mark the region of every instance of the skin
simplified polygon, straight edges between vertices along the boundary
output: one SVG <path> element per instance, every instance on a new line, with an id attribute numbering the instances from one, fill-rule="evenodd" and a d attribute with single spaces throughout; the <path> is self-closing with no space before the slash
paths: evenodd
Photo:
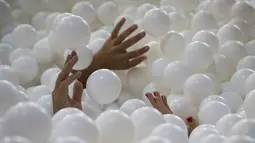
<path id="1" fill-rule="evenodd" d="M 102 48 L 94 55 L 92 63 L 84 70 L 78 71 L 73 70 L 73 67 L 78 60 L 76 52 L 74 50 L 67 58 L 64 67 L 60 73 L 57 79 L 55 88 L 52 94 L 53 106 L 54 113 L 64 108 L 71 107 L 75 107 L 82 110 L 81 104 L 81 100 L 82 96 L 83 88 L 86 88 L 86 83 L 89 76 L 95 71 L 99 69 L 122 70 L 129 69 L 138 65 L 146 59 L 145 53 L 150 50 L 148 46 L 146 46 L 141 48 L 133 51 L 127 52 L 126 50 L 141 40 L 146 35 L 144 31 L 139 33 L 131 38 L 127 38 L 138 28 L 136 24 L 132 25 L 127 29 L 120 33 L 120 30 L 125 23 L 126 20 L 123 17 L 118 23 L 113 30 L 110 37 L 106 40 Z M 73 92 L 73 99 L 68 94 L 68 86 L 75 81 Z M 72 73 L 71 77 L 68 75 Z"/>
<path id="2" fill-rule="evenodd" d="M 153 92 L 153 94 L 151 93 L 146 93 L 146 95 L 153 107 L 159 111 L 164 115 L 165 114 L 172 114 L 172 112 L 167 102 L 166 96 L 161 96 L 159 92 L 155 91 L 157 92 Z"/>
<path id="3" fill-rule="evenodd" d="M 82 109 L 81 102 L 83 90 L 83 86 L 81 82 L 77 80 L 81 75 L 81 72 L 78 72 L 71 74 L 72 70 L 73 67 L 78 60 L 78 57 L 76 56 L 70 57 L 72 56 L 68 56 L 67 61 L 64 67 L 60 73 L 59 74 L 56 81 L 55 88 L 52 93 L 53 111 L 55 113 L 60 110 L 64 108 L 71 107 Z M 68 93 L 68 86 L 75 81 L 75 83 L 73 89 L 73 98 L 70 97 Z"/>

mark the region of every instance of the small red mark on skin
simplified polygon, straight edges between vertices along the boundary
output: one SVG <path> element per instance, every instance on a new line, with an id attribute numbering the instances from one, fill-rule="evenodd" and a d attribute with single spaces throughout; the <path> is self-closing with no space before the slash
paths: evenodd
<path id="1" fill-rule="evenodd" d="M 189 123 L 193 121 L 193 117 L 189 116 L 191 117 L 186 118 L 186 119 Z"/>

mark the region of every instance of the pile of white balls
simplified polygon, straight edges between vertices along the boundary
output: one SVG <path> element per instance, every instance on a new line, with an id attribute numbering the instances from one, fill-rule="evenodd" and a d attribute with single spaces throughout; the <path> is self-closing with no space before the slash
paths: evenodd
<path id="1" fill-rule="evenodd" d="M 255 143 L 255 23 L 255 1 L 251 0 L 107 0 L 0 0 L 0 125 L 0 143 Z M 114 71 L 103 69 L 94 72 L 88 79 L 83 94 L 82 105 L 83 111 L 73 108 L 65 108 L 53 115 L 51 92 L 54 90 L 56 79 L 64 64 L 66 57 L 73 50 L 77 52 L 79 60 L 73 68 L 79 70 L 86 68 L 91 64 L 94 55 L 102 46 L 116 24 L 123 16 L 127 20 L 121 31 L 134 24 L 138 24 L 138 29 L 134 34 L 143 30 L 147 33 L 146 37 L 133 46 L 128 50 L 134 50 L 146 45 L 150 45 L 150 51 L 146 55 L 148 59 L 138 66 L 125 71 Z M 166 97 L 173 114 L 163 115 L 151 106 L 144 93 L 158 91 Z M 197 120 L 199 125 L 189 136 L 185 120 L 189 116 Z M 73 83 L 69 88 L 70 96 L 72 95 Z"/>

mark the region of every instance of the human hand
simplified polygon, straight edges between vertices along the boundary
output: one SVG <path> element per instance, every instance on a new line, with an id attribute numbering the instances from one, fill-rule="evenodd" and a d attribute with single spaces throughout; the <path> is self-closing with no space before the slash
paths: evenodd
<path id="1" fill-rule="evenodd" d="M 167 100 L 165 96 L 161 96 L 159 92 L 153 92 L 154 95 L 153 95 L 150 93 L 146 93 L 146 96 L 149 100 L 153 107 L 159 111 L 163 114 L 172 114 L 172 112 L 167 102 Z"/>
<path id="2" fill-rule="evenodd" d="M 132 51 L 128 52 L 126 50 L 146 36 L 145 32 L 141 32 L 138 34 L 126 40 L 126 38 L 132 34 L 138 27 L 136 24 L 133 25 L 119 34 L 121 28 L 124 24 L 126 19 L 122 18 L 124 19 L 120 20 L 113 30 L 110 37 L 106 40 L 103 46 L 94 56 L 94 58 L 92 64 L 98 65 L 95 67 L 97 67 L 114 70 L 125 70 L 133 67 L 139 64 L 145 60 L 146 58 L 147 57 L 142 55 L 149 51 L 149 47 L 147 46 L 144 47 L 137 50 Z"/>
<path id="3" fill-rule="evenodd" d="M 72 69 L 75 64 L 78 60 L 78 59 L 77 55 L 71 56 L 72 55 L 68 55 L 65 66 L 59 74 L 57 79 L 56 82 L 55 88 L 52 93 L 53 111 L 55 113 L 60 110 L 64 108 L 70 107 L 74 107 L 80 109 L 82 109 L 81 101 L 83 90 L 83 86 L 81 82 L 80 81 L 76 81 L 73 88 L 73 98 L 70 98 L 69 94 L 68 96 L 68 86 L 77 79 L 81 76 L 81 72 L 76 72 L 69 76 L 69 75 L 72 71 Z"/>

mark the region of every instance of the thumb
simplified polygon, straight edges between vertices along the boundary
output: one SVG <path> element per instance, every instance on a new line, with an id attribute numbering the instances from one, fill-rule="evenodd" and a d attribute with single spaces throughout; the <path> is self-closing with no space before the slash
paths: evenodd
<path id="1" fill-rule="evenodd" d="M 76 102 L 81 102 L 83 93 L 83 86 L 81 82 L 80 81 L 76 81 L 73 88 L 73 100 L 78 101 Z"/>

